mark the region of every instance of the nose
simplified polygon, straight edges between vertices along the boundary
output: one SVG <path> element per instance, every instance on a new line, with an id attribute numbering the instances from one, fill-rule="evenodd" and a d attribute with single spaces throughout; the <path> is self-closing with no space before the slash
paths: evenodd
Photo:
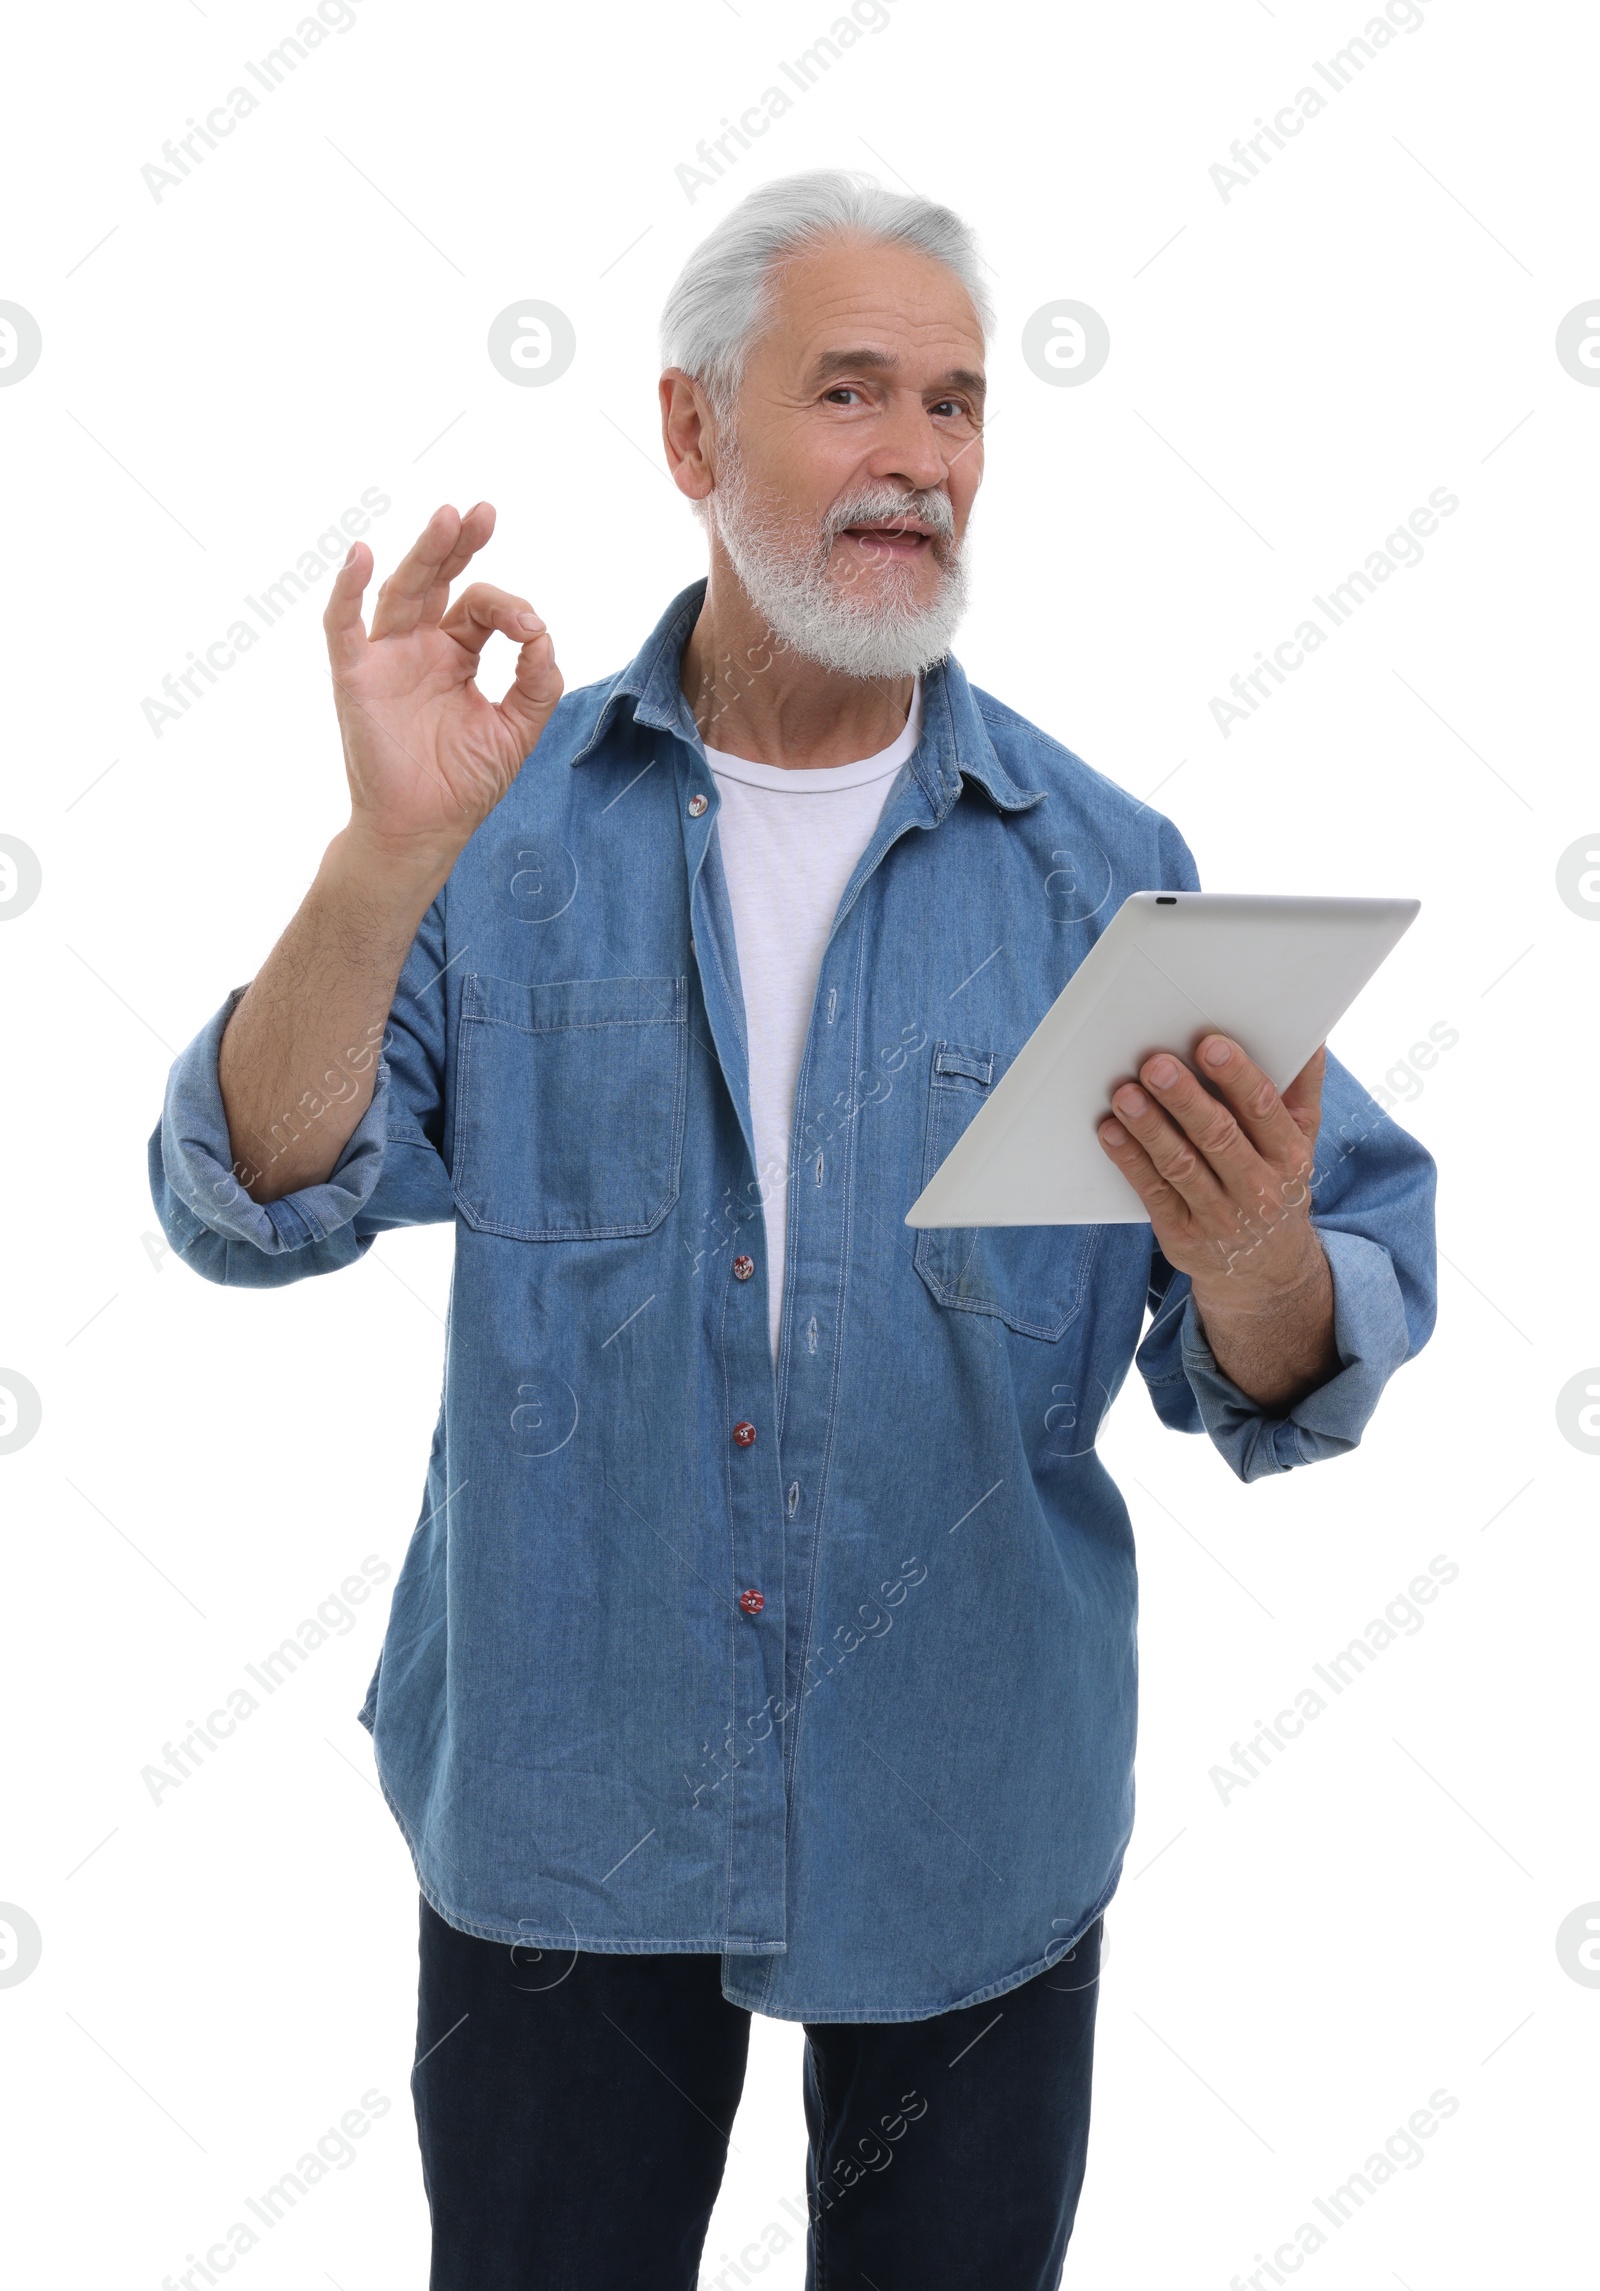
<path id="1" fill-rule="evenodd" d="M 946 461 L 947 446 L 920 400 L 899 402 L 876 437 L 864 473 L 879 482 L 898 483 L 918 493 L 946 492 L 950 464 Z"/>

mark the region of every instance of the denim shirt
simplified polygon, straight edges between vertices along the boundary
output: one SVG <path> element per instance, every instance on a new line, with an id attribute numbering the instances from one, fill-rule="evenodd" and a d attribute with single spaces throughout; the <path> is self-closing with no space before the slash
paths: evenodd
<path id="1" fill-rule="evenodd" d="M 1133 1361 L 1164 1424 L 1209 1436 L 1242 1481 L 1345 1453 L 1434 1320 L 1433 1161 L 1330 1056 L 1311 1204 L 1334 1277 L 1339 1372 L 1285 1412 L 1260 1408 L 1222 1372 L 1148 1224 L 914 1231 L 904 1214 L 1129 891 L 1199 888 L 1194 862 L 1173 825 L 968 681 L 952 657 L 925 675 L 923 732 L 844 891 L 824 954 L 797 1085 L 792 1134 L 780 1355 L 772 1361 L 738 964 L 716 833 L 719 798 L 678 674 L 705 583 L 680 593 L 625 672 L 563 698 L 529 762 L 460 855 L 404 963 L 369 1107 L 327 1181 L 257 1206 L 234 1181 L 216 1055 L 238 989 L 176 1061 L 150 1154 L 153 1195 L 171 1245 L 208 1280 L 262 1287 L 341 1269 L 394 1226 L 451 1220 L 456 1242 L 443 1397 L 423 1493 L 362 1719 L 427 1901 L 466 1933 L 549 1951 L 717 1952 L 730 2001 L 785 2020 L 908 2021 L 1000 1995 L 1070 1950 L 1114 1893 L 1133 1816 L 1137 1590 L 1129 1512 L 1096 1452 L 1097 1430 Z"/>

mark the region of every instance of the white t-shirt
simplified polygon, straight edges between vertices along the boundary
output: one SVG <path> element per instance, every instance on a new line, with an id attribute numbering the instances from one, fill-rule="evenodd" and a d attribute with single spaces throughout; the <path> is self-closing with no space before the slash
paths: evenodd
<path id="1" fill-rule="evenodd" d="M 709 747 L 704 750 L 721 797 L 716 830 L 731 905 L 748 1032 L 750 1093 L 756 1165 L 765 1216 L 770 1332 L 774 1361 L 778 1351 L 784 1258 L 789 1146 L 796 1086 L 822 959 L 841 896 L 882 810 L 890 785 L 920 738 L 922 685 L 917 677 L 907 723 L 892 745 L 875 755 L 837 767 L 793 768 L 751 762 Z"/>

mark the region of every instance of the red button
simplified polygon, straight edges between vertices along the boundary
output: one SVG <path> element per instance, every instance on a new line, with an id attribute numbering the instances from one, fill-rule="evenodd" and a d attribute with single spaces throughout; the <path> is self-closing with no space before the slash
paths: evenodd
<path id="1" fill-rule="evenodd" d="M 762 1611 L 765 1603 L 763 1594 L 757 1589 L 748 1589 L 740 1595 L 739 1604 L 746 1613 L 752 1616 Z"/>
<path id="2" fill-rule="evenodd" d="M 742 1421 L 733 1428 L 733 1437 L 736 1443 L 742 1447 L 748 1447 L 756 1440 L 756 1427 L 748 1421 Z"/>
<path id="3" fill-rule="evenodd" d="M 752 1277 L 755 1269 L 754 1261 L 749 1255 L 741 1254 L 734 1259 L 732 1269 L 736 1278 L 743 1282 Z"/>

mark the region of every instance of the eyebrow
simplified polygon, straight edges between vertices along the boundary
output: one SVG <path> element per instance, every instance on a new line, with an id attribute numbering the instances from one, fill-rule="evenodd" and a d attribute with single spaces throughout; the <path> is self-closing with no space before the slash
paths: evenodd
<path id="1" fill-rule="evenodd" d="M 820 385 L 836 375 L 852 370 L 888 374 L 898 371 L 898 361 L 883 351 L 866 347 L 825 352 L 812 365 L 810 380 Z M 986 393 L 986 381 L 981 371 L 960 367 L 948 369 L 940 378 L 940 384 L 964 389 L 981 403 Z"/>

